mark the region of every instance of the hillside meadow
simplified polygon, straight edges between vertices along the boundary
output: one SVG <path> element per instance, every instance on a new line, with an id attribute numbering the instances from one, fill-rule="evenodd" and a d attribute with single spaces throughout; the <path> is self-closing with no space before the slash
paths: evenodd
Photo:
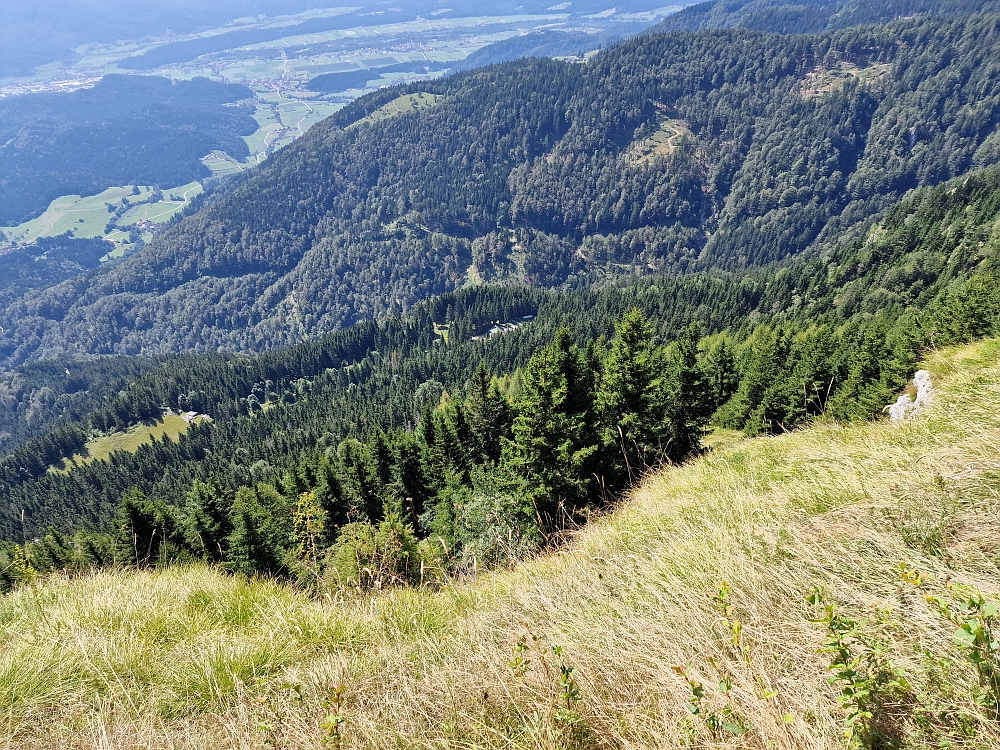
<path id="1" fill-rule="evenodd" d="M 1000 341 L 991 340 L 927 357 L 937 393 L 930 408 L 903 425 L 821 423 L 782 436 L 750 439 L 727 437 L 701 459 L 656 473 L 615 511 L 580 531 L 560 549 L 506 572 L 486 573 L 434 587 L 387 590 L 364 596 L 338 591 L 317 598 L 265 580 L 244 580 L 201 565 L 142 572 L 107 571 L 76 578 L 56 576 L 20 588 L 0 601 L 0 731 L 3 748 L 389 748 L 598 748 L 613 747 L 842 748 L 853 705 L 872 713 L 855 721 L 854 738 L 875 747 L 997 747 L 1000 741 L 995 699 L 947 613 L 995 633 L 1000 501 Z M 836 680 L 838 649 L 846 649 L 855 678 Z"/>

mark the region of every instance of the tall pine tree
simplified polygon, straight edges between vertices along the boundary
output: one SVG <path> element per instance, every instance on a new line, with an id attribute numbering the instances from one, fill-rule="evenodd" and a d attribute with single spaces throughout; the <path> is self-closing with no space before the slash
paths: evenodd
<path id="1" fill-rule="evenodd" d="M 570 513 L 587 500 L 593 481 L 599 444 L 594 417 L 592 375 L 568 328 L 561 328 L 556 334 L 554 341 L 537 352 L 526 367 L 512 431 L 514 439 L 505 443 L 504 464 L 516 479 L 543 533 L 559 526 L 563 513 Z"/>

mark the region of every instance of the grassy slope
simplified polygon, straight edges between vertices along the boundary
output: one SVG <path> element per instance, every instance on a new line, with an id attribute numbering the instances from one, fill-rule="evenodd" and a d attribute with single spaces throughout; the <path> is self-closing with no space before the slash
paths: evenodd
<path id="1" fill-rule="evenodd" d="M 0 227 L 7 237 L 23 243 L 29 243 L 40 237 L 54 237 L 72 229 L 78 238 L 106 237 L 117 240 L 127 239 L 127 233 L 117 231 L 107 234 L 104 229 L 111 216 L 107 211 L 106 203 L 118 204 L 123 197 L 134 203 L 148 198 L 153 190 L 147 186 L 141 186 L 139 195 L 133 196 L 131 187 L 113 187 L 91 197 L 65 196 L 55 199 L 41 216 L 16 227 Z M 122 226 L 148 219 L 158 223 L 166 222 L 177 212 L 183 209 L 187 202 L 203 191 L 199 182 L 193 182 L 182 186 L 166 189 L 163 194 L 168 197 L 161 202 L 136 206 L 125 213 L 119 222 Z M 169 201 L 169 195 L 179 195 L 186 198 L 182 201 Z"/>
<path id="2" fill-rule="evenodd" d="M 108 460 L 114 451 L 123 451 L 134 453 L 143 445 L 161 439 L 165 436 L 176 442 L 180 435 L 186 433 L 190 425 L 179 414 L 170 414 L 151 424 L 143 424 L 135 426 L 124 432 L 118 432 L 89 441 L 86 445 L 86 455 L 77 454 L 68 460 L 78 467 L 98 460 Z"/>
<path id="3" fill-rule="evenodd" d="M 557 689 L 552 660 L 536 653 L 533 642 L 561 644 L 565 662 L 578 668 L 583 722 L 570 744 L 587 747 L 677 747 L 691 691 L 671 666 L 689 664 L 689 672 L 708 686 L 707 702 L 718 710 L 728 701 L 753 729 L 741 737 L 700 734 L 699 747 L 843 748 L 835 690 L 826 680 L 823 629 L 803 599 L 818 584 L 849 614 L 878 621 L 867 629 L 891 640 L 890 657 L 907 672 L 925 703 L 937 702 L 924 723 L 955 735 L 955 747 L 997 747 L 1000 736 L 971 698 L 977 679 L 950 638 L 953 630 L 897 572 L 901 561 L 997 595 L 1000 557 L 1000 342 L 992 341 L 929 357 L 939 392 L 931 409 L 906 425 L 870 424 L 845 428 L 826 424 L 777 438 L 725 442 L 707 457 L 653 478 L 614 514 L 589 526 L 566 550 L 506 572 L 434 591 L 393 591 L 361 601 L 313 601 L 270 582 L 243 583 L 200 567 L 142 574 L 106 573 L 77 580 L 58 579 L 0 599 L 0 710 L 0 730 L 10 747 L 321 747 L 324 700 L 333 681 L 347 685 L 344 729 L 348 747 L 554 747 L 567 744 L 554 715 Z M 713 596 L 722 580 L 731 582 L 736 616 L 743 622 L 748 661 L 734 653 Z M 519 638 L 527 638 L 530 662 L 523 683 L 509 666 Z M 962 739 L 943 725 L 961 715 L 978 736 Z M 727 699 L 715 689 L 721 671 L 731 673 L 733 689 Z M 912 746 L 930 744 L 915 734 Z"/>

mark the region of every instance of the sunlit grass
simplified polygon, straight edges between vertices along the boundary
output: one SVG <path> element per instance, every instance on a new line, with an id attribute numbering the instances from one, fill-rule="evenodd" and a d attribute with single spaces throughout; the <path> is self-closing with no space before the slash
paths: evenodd
<path id="1" fill-rule="evenodd" d="M 99 437 L 87 443 L 84 454 L 78 454 L 65 461 L 62 471 L 68 470 L 73 466 L 80 466 L 99 460 L 107 460 L 114 451 L 123 451 L 134 453 L 143 445 L 166 438 L 176 441 L 180 435 L 186 433 L 190 426 L 179 414 L 169 414 L 151 424 L 139 424 L 125 431 Z"/>
<path id="2" fill-rule="evenodd" d="M 953 630 L 897 572 L 905 562 L 935 576 L 927 590 L 941 591 L 946 576 L 996 595 L 1000 554 L 1000 344 L 987 342 L 928 358 L 939 391 L 930 410 L 906 424 L 820 425 L 780 437 L 742 440 L 727 435 L 703 458 L 653 477 L 614 513 L 589 525 L 567 548 L 509 571 L 454 583 L 442 590 L 394 590 L 362 599 L 313 599 L 273 582 L 243 582 L 202 566 L 139 573 L 106 572 L 75 579 L 58 577 L 0 599 L 0 727 L 8 747 L 188 748 L 321 748 L 332 683 L 346 684 L 344 746 L 362 748 L 433 748 L 677 747 L 686 736 L 702 748 L 844 748 L 842 717 L 826 673 L 825 635 L 804 597 L 818 585 L 849 614 L 886 636 L 892 663 L 904 669 L 927 711 L 924 734 L 913 729 L 908 746 L 1000 747 L 1000 731 L 973 699 L 977 675 L 950 638 Z M 707 688 L 707 706 L 734 711 L 749 729 L 742 735 L 685 730 L 691 690 L 673 668 L 681 664 Z M 572 706 L 579 720 L 570 731 L 559 716 L 558 660 L 575 667 L 581 700 Z M 735 652 L 718 606 L 710 599 L 724 580 L 732 586 L 733 616 L 742 621 L 744 653 Z M 733 683 L 727 696 L 715 688 L 723 674 Z M 511 666 L 519 653 L 529 660 L 522 670 Z"/>
<path id="3" fill-rule="evenodd" d="M 401 96 L 384 105 L 373 113 L 355 123 L 352 127 L 356 127 L 362 124 L 376 123 L 393 117 L 428 108 L 435 106 L 442 97 L 439 95 L 422 92 Z"/>

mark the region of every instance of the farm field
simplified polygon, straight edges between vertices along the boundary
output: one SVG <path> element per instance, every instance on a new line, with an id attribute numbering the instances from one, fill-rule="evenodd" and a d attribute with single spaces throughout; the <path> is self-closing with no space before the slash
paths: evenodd
<path id="1" fill-rule="evenodd" d="M 254 165 L 252 163 L 240 162 L 235 159 L 224 152 L 218 151 L 214 151 L 202 159 L 202 163 L 210 169 L 213 177 L 226 176 L 240 173 Z"/>
<path id="2" fill-rule="evenodd" d="M 275 151 L 291 143 L 306 132 L 310 127 L 333 114 L 342 107 L 342 103 L 323 100 L 316 97 L 309 98 L 308 94 L 301 96 L 267 92 L 258 97 L 257 109 L 254 116 L 261 125 L 260 131 L 244 138 L 250 148 L 251 156 L 247 163 L 258 164 Z"/>
<path id="3" fill-rule="evenodd" d="M 83 238 L 101 237 L 105 235 L 104 229 L 110 217 L 106 203 L 119 204 L 122 198 L 126 198 L 131 202 L 144 200 L 152 194 L 152 188 L 139 186 L 140 195 L 133 195 L 132 186 L 110 188 L 94 196 L 82 197 L 78 195 L 63 196 L 53 201 L 45 213 L 35 219 L 16 227 L 0 227 L 8 238 L 17 242 L 31 242 L 39 237 L 61 235 L 70 230 L 76 237 Z"/>
<path id="4" fill-rule="evenodd" d="M 145 204 L 132 208 L 123 215 L 119 223 L 123 225 L 127 225 L 143 221 L 150 221 L 156 223 L 166 222 L 185 206 L 187 202 L 204 191 L 199 182 L 195 181 L 186 185 L 163 191 L 164 200 L 151 204 Z M 178 197 L 182 200 L 171 200 L 170 196 Z"/>
<path id="5" fill-rule="evenodd" d="M 118 242 L 128 242 L 128 233 L 119 231 L 105 232 L 106 226 L 112 217 L 107 208 L 107 204 L 119 205 L 123 199 L 134 204 L 148 199 L 153 193 L 152 186 L 138 186 L 139 194 L 134 194 L 132 185 L 110 188 L 96 195 L 84 197 L 77 195 L 63 196 L 53 201 L 45 213 L 35 219 L 15 227 L 0 227 L 0 231 L 13 243 L 29 243 L 41 237 L 58 236 L 68 231 L 78 238 L 90 238 L 103 237 Z M 196 181 L 182 186 L 163 189 L 164 200 L 151 204 L 138 205 L 123 214 L 118 223 L 123 226 L 144 221 L 156 223 L 166 222 L 193 198 L 202 192 L 202 185 Z M 170 200 L 170 196 L 180 196 L 183 200 Z"/>

